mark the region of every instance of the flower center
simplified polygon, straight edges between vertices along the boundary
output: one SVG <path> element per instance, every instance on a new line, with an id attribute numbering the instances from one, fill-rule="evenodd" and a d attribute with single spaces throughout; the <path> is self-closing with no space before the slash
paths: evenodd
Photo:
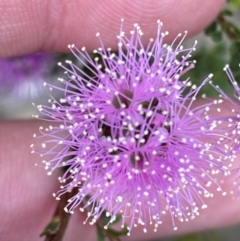
<path id="1" fill-rule="evenodd" d="M 144 157 L 142 153 L 140 152 L 136 153 L 132 153 L 130 156 L 130 162 L 133 168 L 137 170 L 141 170 L 143 169 L 144 161 Z"/>
<path id="2" fill-rule="evenodd" d="M 125 108 L 129 108 L 132 102 L 133 98 L 133 92 L 129 90 L 125 89 L 124 90 L 120 92 L 121 93 L 115 95 L 112 101 L 113 106 L 117 109 Z"/>

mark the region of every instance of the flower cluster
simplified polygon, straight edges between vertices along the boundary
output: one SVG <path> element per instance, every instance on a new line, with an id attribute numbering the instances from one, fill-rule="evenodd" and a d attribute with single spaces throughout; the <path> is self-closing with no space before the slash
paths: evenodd
<path id="1" fill-rule="evenodd" d="M 155 230 L 162 221 L 162 215 L 169 211 L 175 228 L 175 217 L 181 221 L 188 220 L 198 215 L 199 207 L 206 208 L 204 197 L 211 197 L 210 186 L 215 186 L 217 190 L 222 191 L 213 175 L 221 173 L 226 175 L 228 162 L 232 160 L 231 138 L 226 133 L 227 124 L 216 115 L 211 117 L 211 109 L 219 111 L 223 98 L 205 101 L 200 105 L 195 104 L 196 97 L 200 89 L 209 82 L 211 75 L 203 81 L 200 86 L 193 85 L 189 79 L 182 80 L 184 74 L 193 67 L 194 62 L 190 61 L 191 54 L 195 47 L 184 49 L 182 45 L 183 37 L 179 34 L 173 43 L 169 45 L 163 43 L 164 36 L 169 33 L 161 33 L 162 24 L 158 20 L 158 31 L 155 39 L 150 39 L 149 43 L 145 48 L 141 41 L 142 32 L 137 23 L 129 35 L 125 34 L 122 28 L 118 37 L 118 50 L 117 54 L 104 46 L 99 34 L 100 48 L 94 50 L 95 58 L 91 57 L 84 47 L 79 51 L 73 44 L 69 46 L 70 50 L 83 65 L 85 69 L 80 68 L 70 61 L 66 61 L 67 67 L 59 63 L 66 72 L 67 77 L 58 79 L 62 83 L 62 87 L 58 87 L 45 83 L 49 88 L 61 90 L 64 96 L 58 100 L 50 98 L 51 107 L 37 105 L 39 111 L 54 123 L 47 128 L 39 127 L 44 139 L 42 150 L 38 150 L 45 159 L 43 163 L 49 175 L 56 169 L 64 167 L 66 172 L 59 179 L 62 184 L 61 188 L 54 196 L 58 199 L 66 192 L 77 189 L 77 194 L 72 197 L 65 209 L 72 214 L 77 206 L 82 211 L 87 211 L 91 223 L 95 223 L 105 210 L 110 218 L 110 223 L 114 221 L 118 213 L 123 216 L 123 224 L 128 222 L 129 232 L 133 226 L 142 225 L 145 232 L 149 223 L 155 225 Z"/>
<path id="2" fill-rule="evenodd" d="M 240 110 L 239 106 L 240 94 L 240 88 L 238 83 L 234 77 L 234 76 L 228 64 L 222 69 L 225 71 L 232 86 L 234 91 L 233 95 L 229 96 L 226 92 L 217 85 L 216 85 L 211 82 L 210 83 L 217 91 L 219 94 L 219 98 L 223 99 L 225 101 L 225 105 L 221 107 L 225 108 L 225 115 L 221 119 L 228 123 L 228 131 L 230 134 L 233 142 L 232 145 L 232 150 L 236 155 L 240 153 L 240 141 L 239 137 L 240 133 Z M 238 194 L 240 190 L 240 188 L 239 177 L 238 179 L 234 184 L 236 185 Z M 239 172 L 239 167 L 235 168 L 233 168 L 230 170 L 232 174 L 234 174 Z"/>

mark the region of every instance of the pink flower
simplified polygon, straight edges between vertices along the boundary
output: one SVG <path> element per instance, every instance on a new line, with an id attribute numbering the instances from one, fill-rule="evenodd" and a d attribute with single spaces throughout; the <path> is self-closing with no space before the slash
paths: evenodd
<path id="1" fill-rule="evenodd" d="M 64 93 L 64 97 L 59 100 L 51 99 L 52 107 L 38 105 L 39 111 L 54 123 L 47 128 L 39 128 L 46 141 L 43 144 L 42 156 L 49 156 L 43 163 L 49 175 L 58 168 L 66 167 L 66 171 L 59 180 L 62 184 L 61 190 L 53 196 L 59 198 L 65 193 L 71 191 L 75 186 L 80 191 L 70 199 L 65 211 L 72 212 L 77 206 L 82 211 L 87 210 L 89 218 L 93 224 L 106 209 L 113 222 L 119 212 L 123 218 L 123 223 L 129 221 L 129 233 L 133 226 L 142 225 L 145 232 L 149 222 L 153 223 L 156 229 L 161 222 L 163 213 L 170 212 L 176 230 L 174 219 L 187 220 L 198 215 L 198 206 L 206 208 L 203 197 L 211 197 L 210 184 L 221 190 L 213 177 L 214 173 L 220 172 L 224 174 L 227 170 L 225 163 L 231 158 L 231 150 L 223 146 L 229 141 L 225 135 L 225 131 L 217 128 L 219 124 L 215 116 L 211 117 L 209 110 L 216 107 L 213 102 L 203 104 L 197 107 L 192 106 L 201 87 L 207 83 L 211 76 L 204 80 L 199 87 L 192 85 L 190 80 L 183 80 L 179 78 L 194 65 L 189 59 L 195 48 L 185 49 L 181 46 L 184 36 L 176 47 L 172 47 L 181 35 L 178 36 L 172 45 L 163 44 L 163 38 L 166 33 L 161 33 L 161 24 L 159 21 L 156 40 L 151 39 L 146 49 L 141 42 L 142 31 L 139 26 L 135 25 L 128 38 L 121 28 L 118 38 L 118 50 L 117 54 L 105 48 L 100 38 L 101 47 L 93 52 L 98 55 L 93 60 L 84 47 L 80 51 L 73 45 L 68 46 L 78 60 L 85 66 L 85 70 L 79 68 L 70 61 L 66 61 L 68 68 L 60 64 L 66 72 L 67 78 L 59 79 L 62 83 L 62 87 L 45 84 L 51 88 L 55 88 Z"/>

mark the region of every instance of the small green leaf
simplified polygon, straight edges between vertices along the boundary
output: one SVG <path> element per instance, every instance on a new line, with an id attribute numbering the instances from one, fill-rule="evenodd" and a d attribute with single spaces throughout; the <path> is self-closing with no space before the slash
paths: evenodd
<path id="1" fill-rule="evenodd" d="M 229 50 L 230 54 L 230 61 L 229 63 L 230 67 L 233 71 L 237 71 L 239 70 L 240 56 L 240 41 L 236 41 L 232 43 Z"/>
<path id="2" fill-rule="evenodd" d="M 105 223 L 103 224 L 108 224 L 110 221 L 110 217 L 106 215 L 106 211 L 103 211 L 100 218 L 101 218 L 101 220 Z"/>
<path id="3" fill-rule="evenodd" d="M 233 14 L 233 12 L 232 11 L 228 9 L 224 9 L 221 13 L 222 16 L 232 16 Z"/>
<path id="4" fill-rule="evenodd" d="M 234 36 L 240 40 L 240 30 L 239 29 L 234 23 L 228 22 L 228 28 L 229 32 L 233 34 L 234 35 L 236 35 Z"/>
<path id="5" fill-rule="evenodd" d="M 105 241 L 105 236 L 102 229 L 99 227 L 97 227 L 97 237 L 98 239 L 96 240 L 101 241 Z"/>
<path id="6" fill-rule="evenodd" d="M 40 234 L 40 238 L 41 237 L 53 234 L 57 232 L 60 226 L 60 218 L 59 216 L 55 216 L 52 220 L 46 227 L 42 233 Z"/>
<path id="7" fill-rule="evenodd" d="M 240 83 L 240 66 L 239 68 L 240 60 L 240 40 L 232 43 L 229 50 L 230 54 L 230 58 L 229 65 L 232 71 L 237 82 Z"/>
<path id="8" fill-rule="evenodd" d="M 217 30 L 217 25 L 218 27 L 217 22 L 218 21 L 215 21 L 211 23 L 204 31 L 206 35 L 210 35 Z"/>
<path id="9" fill-rule="evenodd" d="M 122 217 L 121 215 L 117 215 L 115 220 L 110 222 L 110 220 L 111 218 L 106 215 L 106 211 L 104 211 L 101 215 L 101 219 L 104 223 L 105 225 L 108 224 L 110 226 L 116 224 L 120 221 L 121 221 Z"/>
<path id="10" fill-rule="evenodd" d="M 107 231 L 111 236 L 116 237 L 123 236 L 127 235 L 128 231 L 127 227 L 125 225 L 124 228 L 119 231 L 115 230 L 111 228 L 108 228 Z"/>
<path id="11" fill-rule="evenodd" d="M 115 220 L 111 223 L 110 222 L 110 226 L 118 223 L 121 221 L 122 217 L 121 215 L 117 215 Z"/>
<path id="12" fill-rule="evenodd" d="M 220 42 L 222 40 L 222 36 L 223 36 L 221 31 L 217 31 L 212 33 L 210 34 L 212 35 L 210 35 L 213 41 L 218 42 Z"/>

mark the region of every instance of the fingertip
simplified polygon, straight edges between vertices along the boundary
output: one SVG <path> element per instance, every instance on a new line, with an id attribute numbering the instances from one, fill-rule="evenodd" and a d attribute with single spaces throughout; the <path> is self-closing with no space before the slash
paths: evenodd
<path id="1" fill-rule="evenodd" d="M 144 31 L 143 39 L 147 41 L 156 34 L 156 20 L 159 19 L 164 23 L 163 31 L 167 30 L 171 33 L 165 40 L 170 41 L 179 33 L 188 30 L 190 36 L 198 32 L 210 23 L 216 16 L 224 5 L 225 0 L 198 0 L 192 1 L 188 0 L 180 1 L 175 0 L 167 1 L 151 0 L 153 1 L 139 1 L 135 0 L 131 1 L 113 0 L 96 1 L 92 0 L 88 1 L 83 0 L 77 1 L 72 0 L 50 1 L 30 1 L 26 0 L 18 1 L 5 1 L 0 1 L 0 9 L 7 9 L 0 18 L 1 27 L 0 30 L 0 43 L 2 47 L 0 50 L 0 56 L 4 57 L 23 54 L 36 51 L 68 51 L 67 47 L 69 43 L 74 43 L 79 47 L 86 46 L 89 51 L 100 45 L 98 41 L 95 37 L 96 32 L 100 32 L 103 37 L 105 46 L 116 48 L 117 45 L 116 36 L 119 32 L 121 20 L 124 17 L 124 31 L 129 32 L 134 23 L 138 23 Z"/>
<path id="2" fill-rule="evenodd" d="M 35 121 L 1 121 L 0 130 L 0 162 L 1 166 L 0 173 L 0 188 L 2 193 L 0 211 L 1 218 L 0 233 L 0 240 L 41 240 L 39 236 L 45 226 L 50 220 L 56 206 L 56 200 L 52 197 L 52 193 L 57 190 L 59 185 L 57 181 L 57 171 L 52 177 L 48 177 L 43 169 L 38 166 L 35 166 L 35 163 L 40 163 L 40 159 L 38 155 L 32 155 L 30 146 L 33 141 L 32 133 L 38 129 L 39 123 Z"/>

